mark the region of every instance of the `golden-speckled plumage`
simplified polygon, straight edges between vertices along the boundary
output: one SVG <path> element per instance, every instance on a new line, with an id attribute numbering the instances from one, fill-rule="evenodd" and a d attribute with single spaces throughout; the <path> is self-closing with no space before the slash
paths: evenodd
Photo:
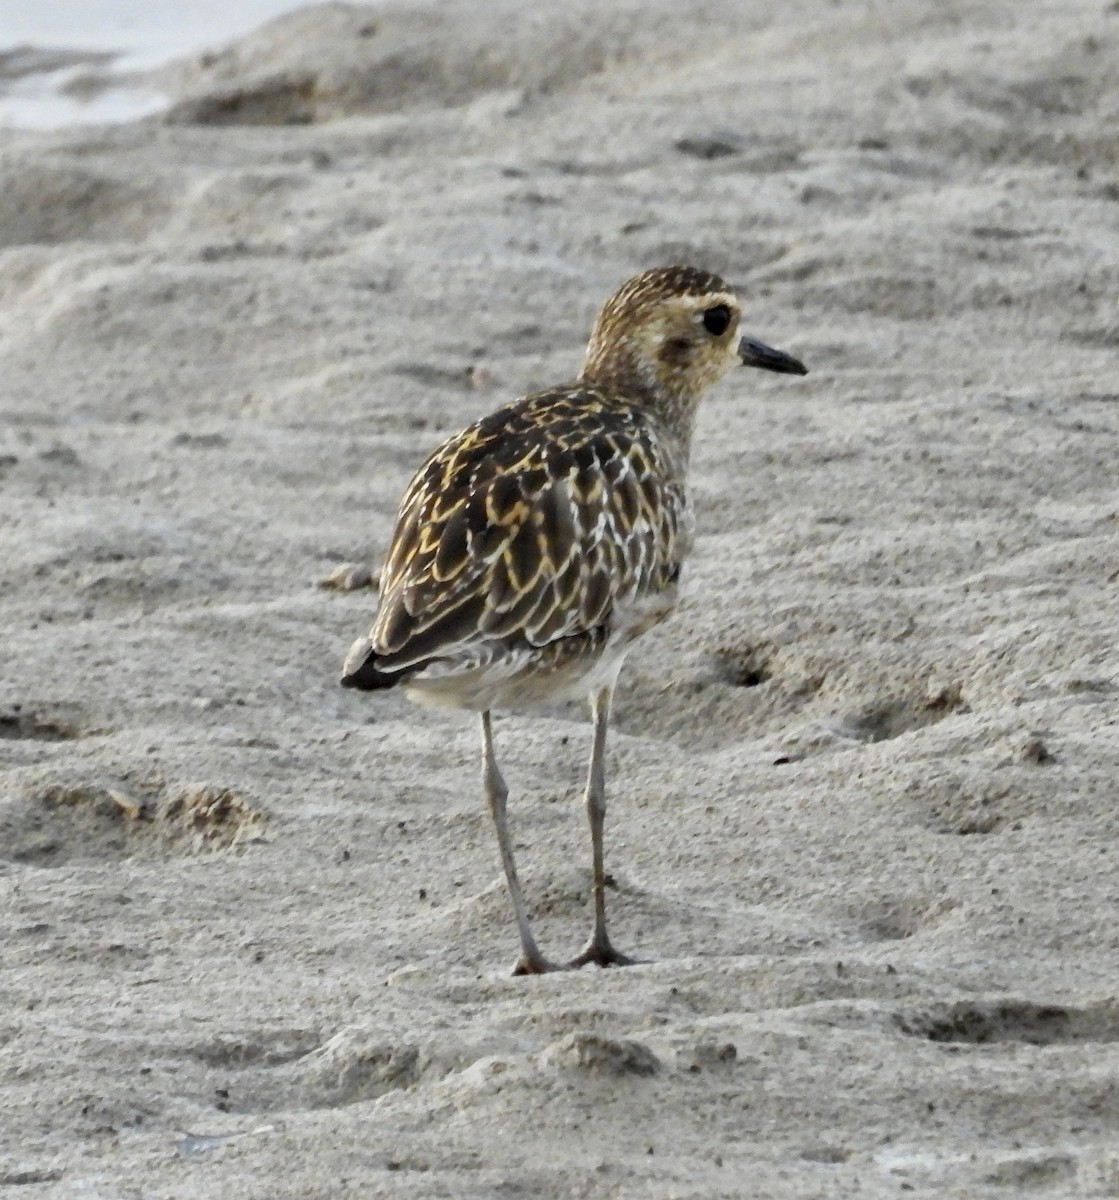
<path id="1" fill-rule="evenodd" d="M 596 678 L 594 669 L 603 655 L 618 659 L 631 642 L 675 607 L 677 579 L 693 538 L 685 480 L 694 411 L 700 394 L 732 363 L 738 304 L 721 278 L 689 268 L 666 268 L 631 279 L 604 305 L 595 324 L 582 373 L 576 384 L 532 394 L 498 410 L 442 444 L 416 473 L 401 502 L 381 582 L 381 603 L 371 636 L 356 644 L 346 665 L 347 679 L 364 666 L 369 687 L 404 681 L 416 697 L 480 710 L 569 694 Z M 725 332 L 715 339 L 697 323 L 696 315 L 714 304 L 726 305 L 732 314 Z"/>
<path id="2" fill-rule="evenodd" d="M 572 638 L 583 639 L 581 649 L 594 652 L 618 606 L 672 589 L 691 540 L 681 466 L 640 410 L 620 397 L 589 386 L 536 393 L 492 414 L 442 445 L 418 472 L 401 503 L 392 544 L 382 576 L 382 604 L 370 639 L 382 670 L 407 670 L 434 659 L 456 659 L 460 669 L 488 666 L 502 656 Z"/>
<path id="3" fill-rule="evenodd" d="M 685 476 L 699 397 L 737 360 L 778 371 L 804 373 L 797 361 L 746 336 L 738 342 L 738 301 L 723 279 L 691 268 L 673 267 L 644 273 L 622 286 L 599 311 L 581 374 L 573 384 L 535 393 L 496 411 L 440 445 L 415 475 L 402 500 L 381 581 L 379 610 L 371 634 L 355 643 L 343 667 L 343 684 L 370 690 L 402 683 L 414 698 L 479 711 L 482 719 L 483 777 L 523 947 L 518 972 L 551 970 L 534 942 L 516 874 L 505 811 L 507 793 L 495 757 L 489 710 L 576 695 L 590 696 L 596 726 L 586 796 L 591 825 L 596 920 L 591 940 L 571 965 L 625 963 L 606 937 L 602 831 L 604 812 L 604 750 L 612 690 L 626 653 L 635 640 L 670 613 L 676 604 L 678 577 L 693 540 Z"/>

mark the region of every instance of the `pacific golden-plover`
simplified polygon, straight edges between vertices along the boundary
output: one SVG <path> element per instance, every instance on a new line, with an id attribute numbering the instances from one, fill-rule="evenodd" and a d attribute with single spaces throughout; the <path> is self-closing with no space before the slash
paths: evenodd
<path id="1" fill-rule="evenodd" d="M 735 362 L 783 373 L 806 374 L 800 361 L 738 332 L 740 308 L 733 290 L 715 274 L 677 266 L 647 271 L 624 284 L 605 304 L 596 320 L 581 373 L 574 383 L 523 396 L 443 443 L 418 470 L 402 499 L 380 583 L 380 603 L 372 632 L 354 644 L 343 666 L 342 685 L 369 690 L 401 685 L 414 700 L 479 712 L 481 719 L 484 790 L 493 819 L 523 952 L 514 973 L 536 973 L 554 969 L 535 944 L 516 872 L 506 816 L 507 789 L 495 760 L 490 711 L 580 696 L 590 698 L 594 729 L 585 799 L 592 839 L 594 921 L 589 943 L 567 966 L 626 964 L 606 935 L 603 849 L 605 744 L 612 694 L 626 653 L 635 640 L 669 615 L 677 603 L 680 571 L 694 540 L 686 476 L 698 400 Z"/>

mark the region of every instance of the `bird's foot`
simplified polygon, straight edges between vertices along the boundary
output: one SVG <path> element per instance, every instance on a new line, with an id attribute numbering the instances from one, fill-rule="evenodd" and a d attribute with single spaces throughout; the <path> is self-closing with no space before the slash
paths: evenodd
<path id="1" fill-rule="evenodd" d="M 610 942 L 606 939 L 592 939 L 580 954 L 566 965 L 571 969 L 577 969 L 589 963 L 593 963 L 601 967 L 634 965 L 639 961 L 625 955 L 614 949 Z"/>
<path id="2" fill-rule="evenodd" d="M 512 972 L 512 976 L 538 975 L 565 969 L 562 965 L 552 963 L 536 952 L 535 954 L 522 954 L 514 966 Z"/>

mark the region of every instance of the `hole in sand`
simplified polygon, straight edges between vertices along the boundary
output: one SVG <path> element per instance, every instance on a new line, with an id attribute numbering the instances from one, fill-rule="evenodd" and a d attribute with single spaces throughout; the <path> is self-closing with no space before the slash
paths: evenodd
<path id="1" fill-rule="evenodd" d="M 893 739 L 907 733 L 933 725 L 966 708 L 959 687 L 953 684 L 916 698 L 889 696 L 872 701 L 842 716 L 834 728 L 834 732 L 851 740 L 872 743 Z"/>
<path id="2" fill-rule="evenodd" d="M 753 688 L 761 685 L 772 677 L 776 649 L 771 643 L 745 644 L 735 646 L 720 646 L 711 651 L 710 657 L 716 677 L 719 681 L 735 687 Z"/>

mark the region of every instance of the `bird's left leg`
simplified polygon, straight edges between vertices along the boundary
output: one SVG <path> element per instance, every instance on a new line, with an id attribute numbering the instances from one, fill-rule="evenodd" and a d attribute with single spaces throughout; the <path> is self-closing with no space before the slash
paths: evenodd
<path id="1" fill-rule="evenodd" d="M 592 962 L 601 966 L 616 965 L 628 965 L 636 961 L 615 950 L 609 940 L 606 929 L 605 908 L 605 877 L 603 847 L 603 832 L 605 813 L 605 746 L 613 688 L 607 685 L 594 693 L 591 700 L 594 725 L 594 733 L 585 800 L 591 831 L 593 870 L 594 922 L 591 937 L 582 951 L 569 965 L 576 968 Z"/>

